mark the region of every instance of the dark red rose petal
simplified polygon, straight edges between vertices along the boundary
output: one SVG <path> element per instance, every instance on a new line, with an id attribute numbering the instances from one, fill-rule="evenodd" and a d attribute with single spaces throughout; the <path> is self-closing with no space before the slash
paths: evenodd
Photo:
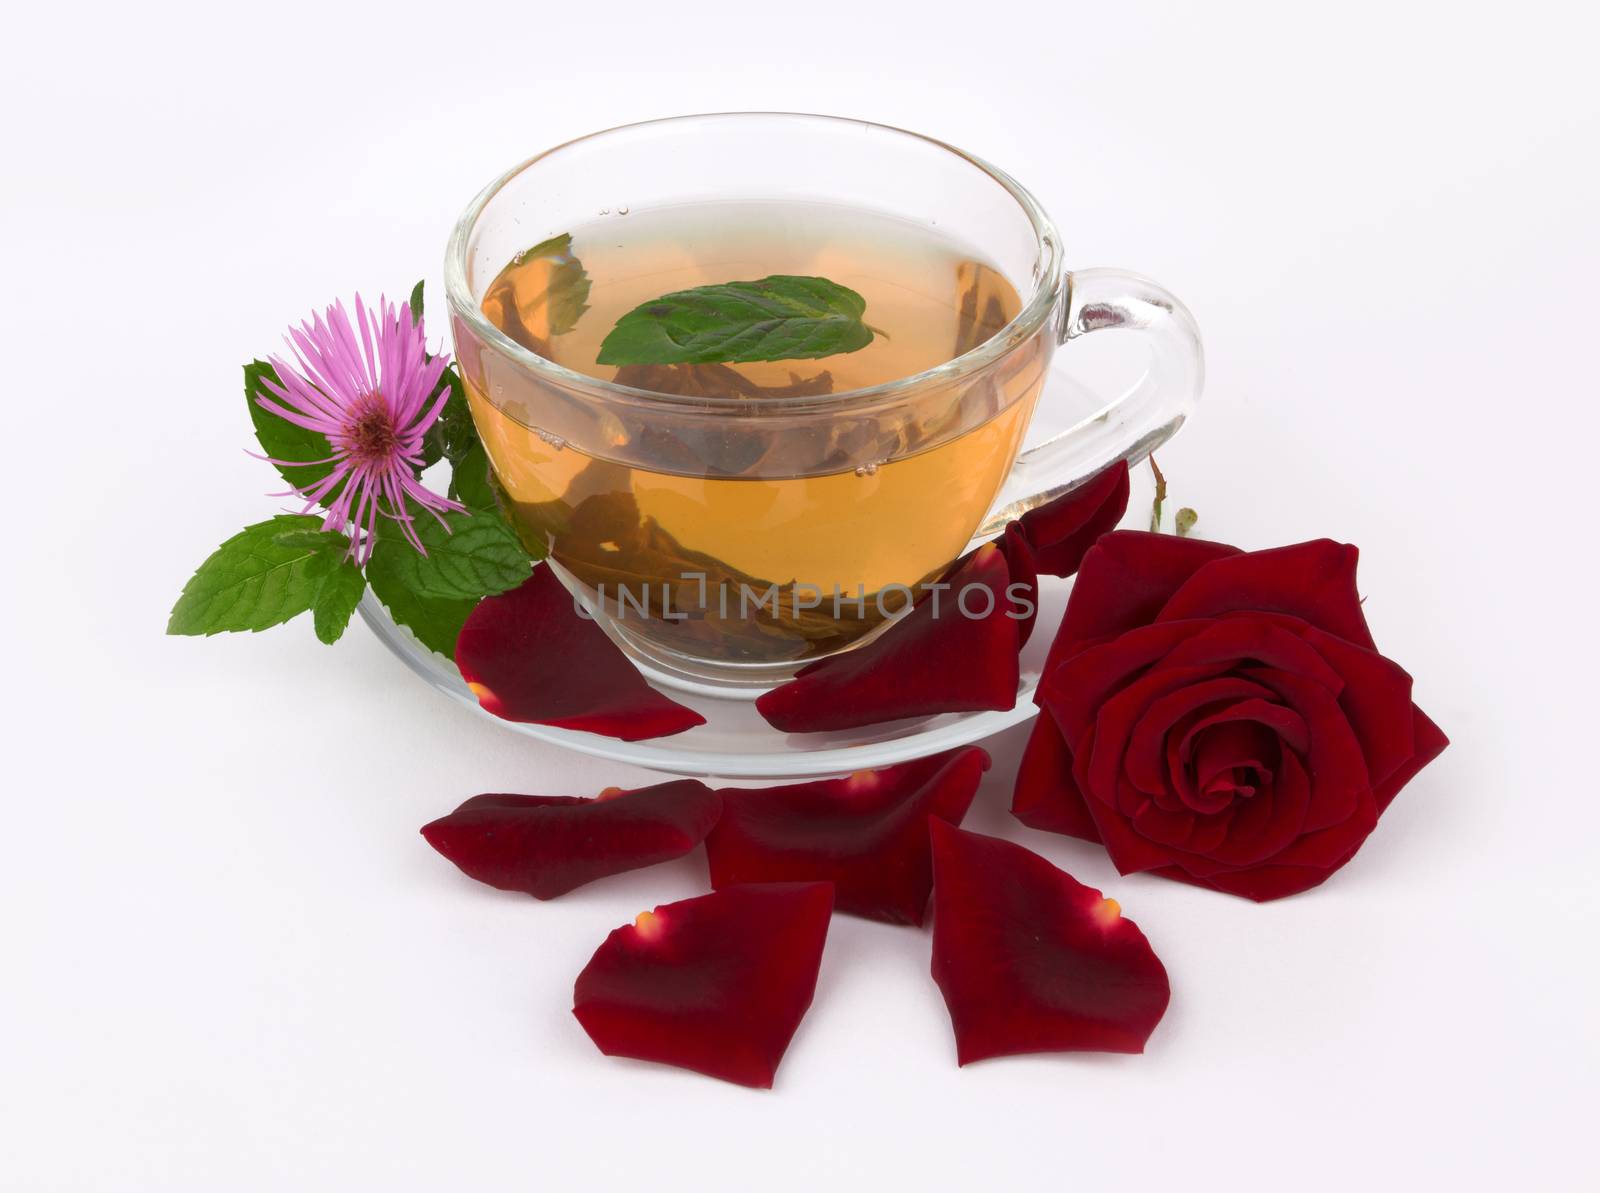
<path id="1" fill-rule="evenodd" d="M 1114 531 L 1101 537 L 1083 557 L 1058 634 L 1052 645 L 1050 664 L 1070 656 L 1086 644 L 1151 623 L 1180 587 L 1207 563 L 1238 554 L 1237 548 L 1204 540 L 1135 531 Z"/>
<path id="2" fill-rule="evenodd" d="M 971 747 L 839 779 L 767 788 L 722 790 L 724 814 L 705 842 L 712 886 L 719 889 L 738 883 L 813 880 L 833 882 L 836 910 L 894 923 L 922 924 L 932 884 L 928 822 L 931 817 L 959 825 L 991 760 L 983 749 Z"/>
<path id="3" fill-rule="evenodd" d="M 812 732 L 847 729 L 889 720 L 950 712 L 1008 709 L 1015 705 L 1019 679 L 1019 632 L 1006 593 L 1010 573 L 1005 555 L 992 542 L 979 548 L 948 579 L 949 589 L 923 601 L 872 643 L 803 668 L 794 679 L 762 695 L 755 704 L 768 723 L 785 732 Z"/>
<path id="4" fill-rule="evenodd" d="M 964 831 L 937 821 L 931 823 L 935 875 L 933 973 L 951 1014 L 960 1064 L 1002 1055 L 1054 1051 L 1140 1052 L 1168 1005 L 1170 990 L 1166 971 L 1135 924 L 1122 917 L 1118 905 L 1019 845 Z"/>
<path id="5" fill-rule="evenodd" d="M 1007 523 L 1004 534 L 995 542 L 1006 558 L 1009 577 L 1007 592 L 1012 598 L 1012 608 L 1014 612 L 1027 614 L 1017 618 L 1019 651 L 1025 645 L 1031 636 L 1036 621 L 1039 595 L 1037 566 L 1033 550 L 1017 522 Z"/>
<path id="6" fill-rule="evenodd" d="M 1038 572 L 1067 578 L 1077 572 L 1085 554 L 1100 536 L 1112 530 L 1126 513 L 1130 490 L 1128 464 L 1120 459 L 1078 487 L 1023 515 L 1014 523 L 1033 550 Z"/>
<path id="7" fill-rule="evenodd" d="M 529 580 L 510 592 L 485 598 L 472 610 L 458 638 L 455 662 L 484 709 L 505 719 L 575 729 L 631 741 L 671 735 L 704 723 L 703 717 L 652 689 L 596 623 L 578 614 L 573 599 L 548 566 L 538 566 Z"/>
<path id="8" fill-rule="evenodd" d="M 1411 758 L 1374 787 L 1375 803 L 1380 814 L 1386 809 L 1401 789 L 1448 746 L 1449 740 L 1439 727 L 1419 708 L 1412 706 L 1415 752 Z"/>
<path id="9" fill-rule="evenodd" d="M 597 798 L 503 794 L 479 795 L 420 830 L 429 843 L 470 877 L 500 889 L 524 892 L 548 900 L 596 879 L 684 856 L 703 840 L 717 821 L 722 803 L 717 794 L 696 780 L 678 780 L 627 792 L 608 792 Z"/>
<path id="10" fill-rule="evenodd" d="M 768 1088 L 792 1037 L 812 1001 L 832 907 L 832 889 L 826 882 L 732 886 L 707 895 L 665 905 L 612 932 L 575 981 L 574 1015 L 603 1053 L 673 1065 L 747 1086 Z"/>
<path id="11" fill-rule="evenodd" d="M 1065 834 L 1096 843 L 1100 842 L 1098 831 L 1073 777 L 1071 753 L 1053 717 L 1046 711 L 1036 718 L 1017 773 L 1011 813 L 1023 823 L 1038 830 Z"/>
<path id="12" fill-rule="evenodd" d="M 1356 547 L 1323 539 L 1285 547 L 1233 555 L 1215 561 L 1194 572 L 1173 594 L 1156 618 L 1161 621 L 1213 617 L 1234 611 L 1277 612 L 1297 617 L 1318 628 L 1371 650 L 1376 648 L 1362 612 L 1356 581 L 1358 554 Z"/>

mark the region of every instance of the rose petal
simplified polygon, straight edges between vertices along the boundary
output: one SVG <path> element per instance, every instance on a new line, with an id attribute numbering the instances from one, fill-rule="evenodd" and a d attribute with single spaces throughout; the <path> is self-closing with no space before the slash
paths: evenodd
<path id="1" fill-rule="evenodd" d="M 1011 812 L 1021 822 L 1035 829 L 1063 834 L 1098 843 L 1101 838 L 1072 775 L 1071 753 L 1052 716 L 1046 711 L 1037 717 L 1022 757 L 1015 783 Z"/>
<path id="2" fill-rule="evenodd" d="M 1210 878 L 1200 878 L 1177 867 L 1165 867 L 1152 870 L 1155 875 L 1259 902 L 1267 902 L 1304 892 L 1319 885 L 1332 876 L 1333 870 L 1290 866 L 1266 865 L 1238 871 L 1222 872 Z"/>
<path id="3" fill-rule="evenodd" d="M 1416 744 L 1411 714 L 1412 677 L 1386 657 L 1309 626 L 1302 631 L 1305 639 L 1344 679 L 1339 701 L 1363 750 L 1373 782 L 1378 784 L 1414 756 Z"/>
<path id="4" fill-rule="evenodd" d="M 1412 757 L 1373 789 L 1378 813 L 1384 812 L 1401 789 L 1448 746 L 1449 740 L 1434 722 L 1419 708 L 1412 706 L 1415 751 Z"/>
<path id="5" fill-rule="evenodd" d="M 608 935 L 575 982 L 574 1014 L 602 1053 L 674 1065 L 743 1085 L 768 1088 L 792 1037 L 812 1000 L 831 913 L 832 891 L 826 882 L 733 886 L 702 896 L 658 907 Z"/>
<path id="6" fill-rule="evenodd" d="M 1039 572 L 1059 577 L 1070 577 L 1077 572 L 1085 554 L 1100 536 L 1112 530 L 1126 513 L 1130 490 L 1128 464 L 1120 459 L 1078 487 L 1047 503 L 1022 515 L 1015 524 L 1032 549 Z"/>
<path id="7" fill-rule="evenodd" d="M 1020 675 L 1018 660 L 1018 622 L 1009 616 L 1006 589 L 1010 574 L 1004 554 L 992 543 L 981 547 L 948 579 L 949 589 L 923 601 L 875 640 L 862 647 L 812 664 L 798 672 L 794 679 L 764 694 L 756 702 L 757 711 L 774 727 L 787 732 L 812 732 L 847 729 L 896 719 L 949 712 L 1009 709 L 1015 705 Z M 978 616 L 966 616 L 963 607 Z"/>
<path id="8" fill-rule="evenodd" d="M 950 1011 L 960 1065 L 994 1056 L 1051 1051 L 1140 1052 L 1168 1005 L 1170 990 L 1166 972 L 1135 923 L 1122 917 L 1116 904 L 1019 845 L 966 831 L 932 821 L 935 882 L 932 972 Z"/>
<path id="9" fill-rule="evenodd" d="M 528 581 L 508 593 L 483 598 L 470 614 L 458 638 L 455 662 L 484 709 L 505 719 L 575 729 L 631 741 L 671 735 L 704 723 L 703 717 L 654 690 L 597 625 L 577 612 L 573 600 L 549 566 L 538 566 Z"/>
<path id="10" fill-rule="evenodd" d="M 1217 560 L 1238 554 L 1237 548 L 1204 540 L 1133 531 L 1114 531 L 1101 537 L 1082 559 L 1050 657 L 1050 664 L 1069 656 L 1089 643 L 1151 623 L 1177 590 L 1201 568 Z"/>
<path id="11" fill-rule="evenodd" d="M 1361 747 L 1337 699 L 1321 685 L 1273 668 L 1247 668 L 1243 673 L 1275 691 L 1282 702 L 1300 714 L 1309 729 L 1309 745 L 1304 759 L 1311 786 L 1311 801 L 1305 827 L 1308 832 L 1336 825 L 1349 818 L 1361 799 L 1372 786 Z"/>
<path id="12" fill-rule="evenodd" d="M 1212 562 L 1194 572 L 1170 597 L 1155 619 L 1162 621 L 1212 617 L 1235 611 L 1279 612 L 1298 617 L 1317 627 L 1369 649 L 1375 649 L 1361 606 L 1356 584 L 1357 548 L 1324 539 L 1280 548 L 1232 555 Z"/>
<path id="13" fill-rule="evenodd" d="M 721 802 L 717 794 L 696 780 L 679 780 L 593 799 L 579 797 L 487 794 L 471 798 L 450 814 L 425 825 L 421 831 L 427 842 L 470 877 L 500 889 L 522 892 L 548 900 L 596 879 L 684 856 L 703 840 L 719 818 Z"/>
<path id="14" fill-rule="evenodd" d="M 971 747 L 878 770 L 860 772 L 847 778 L 765 788 L 722 790 L 724 815 L 706 841 L 711 883 L 716 889 L 740 883 L 809 880 L 832 881 L 836 910 L 894 923 L 922 924 L 932 884 L 928 824 L 930 817 L 959 825 L 991 760 L 985 751 Z"/>
<path id="15" fill-rule="evenodd" d="M 1336 695 L 1343 691 L 1344 681 L 1340 673 L 1306 639 L 1273 621 L 1248 614 L 1238 614 L 1224 617 L 1208 624 L 1205 629 L 1186 638 L 1164 662 L 1171 666 L 1190 666 L 1214 663 L 1244 663 L 1253 661 L 1269 665 L 1315 681 Z M 1192 625 L 1196 623 L 1174 620 L 1157 624 Z"/>
<path id="16" fill-rule="evenodd" d="M 1004 534 L 996 542 L 1007 561 L 1009 578 L 1007 594 L 1014 597 L 1011 607 L 1014 613 L 1026 608 L 1026 616 L 1016 618 L 1018 629 L 1018 648 L 1024 647 L 1031 636 L 1036 620 L 1039 595 L 1037 566 L 1033 550 L 1016 521 L 1007 524 Z M 1026 606 L 1019 605 L 1019 600 L 1028 602 Z"/>
<path id="17" fill-rule="evenodd" d="M 1151 701 L 1138 715 L 1129 738 L 1124 766 L 1128 777 L 1141 791 L 1159 799 L 1171 789 L 1164 744 L 1175 725 L 1191 713 L 1234 708 L 1258 698 L 1262 690 L 1258 685 L 1233 676 L 1220 676 L 1185 686 Z M 1172 798 L 1181 799 L 1182 792 L 1171 791 Z"/>
<path id="18" fill-rule="evenodd" d="M 1103 703 L 1162 659 L 1190 635 L 1204 630 L 1208 623 L 1200 622 L 1141 627 L 1109 641 L 1090 646 L 1046 671 L 1036 694 L 1036 701 L 1054 715 L 1068 741 L 1072 741 L 1094 722 Z"/>

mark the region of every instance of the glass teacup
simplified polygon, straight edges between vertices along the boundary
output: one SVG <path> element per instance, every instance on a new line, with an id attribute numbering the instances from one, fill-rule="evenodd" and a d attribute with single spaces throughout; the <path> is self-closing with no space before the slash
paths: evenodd
<path id="1" fill-rule="evenodd" d="M 941 142 L 886 126 L 829 117 L 758 113 L 683 117 L 611 129 L 560 146 L 519 165 L 482 191 L 455 226 L 445 271 L 457 355 L 504 506 L 526 539 L 547 547 L 563 581 L 646 673 L 677 685 L 736 689 L 770 686 L 809 662 L 858 644 L 904 608 L 974 540 L 997 532 L 1008 519 L 1071 489 L 1117 458 L 1140 459 L 1180 427 L 1201 392 L 1202 362 L 1197 329 L 1181 303 L 1157 285 L 1119 270 L 1065 271 L 1056 230 L 1033 197 L 1005 173 Z M 590 367 L 595 341 L 617 312 L 602 309 L 606 276 L 597 276 L 592 310 L 582 263 L 626 261 L 660 240 L 641 239 L 663 220 L 690 220 L 712 247 L 682 269 L 750 281 L 738 268 L 770 225 L 797 264 L 771 273 L 822 274 L 854 269 L 851 259 L 793 231 L 803 225 L 882 228 L 858 238 L 858 255 L 933 232 L 965 247 L 971 257 L 904 261 L 916 283 L 869 288 L 867 313 L 948 273 L 951 297 L 938 317 L 874 341 L 873 356 L 751 369 Z M 1057 344 L 1113 327 L 1141 331 L 1150 365 L 1122 396 L 1079 411 L 1042 444 L 1021 450 Z M 541 243 L 556 267 L 585 280 L 569 306 L 590 324 L 506 322 L 504 269 Z M 652 265 L 633 271 L 667 284 L 680 273 Z"/>

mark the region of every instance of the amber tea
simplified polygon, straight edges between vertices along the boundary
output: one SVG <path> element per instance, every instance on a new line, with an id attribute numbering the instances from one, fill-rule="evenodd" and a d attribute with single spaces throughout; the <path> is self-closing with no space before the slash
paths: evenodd
<path id="1" fill-rule="evenodd" d="M 1020 311 L 1016 286 L 971 249 L 933 227 L 852 208 L 796 203 L 721 203 L 609 215 L 534 246 L 507 263 L 481 298 L 482 313 L 512 340 L 577 374 L 630 387 L 682 411 L 669 428 L 584 404 L 581 389 L 518 379 L 468 388 L 473 413 L 508 511 L 526 539 L 541 542 L 625 633 L 647 639 L 656 652 L 754 665 L 798 662 L 839 649 L 868 634 L 960 554 L 986 514 L 1014 458 L 1043 377 L 1044 351 L 1018 350 L 1002 369 L 931 386 L 917 404 L 844 402 L 837 417 L 818 420 L 830 396 L 896 381 L 941 366 L 994 336 Z M 768 325 L 744 329 L 707 351 L 708 322 L 727 313 L 706 304 L 669 313 L 672 295 L 719 296 L 718 286 L 792 279 L 759 298 L 832 306 L 774 348 Z M 808 353 L 787 359 L 737 359 L 740 351 L 788 351 Z"/>

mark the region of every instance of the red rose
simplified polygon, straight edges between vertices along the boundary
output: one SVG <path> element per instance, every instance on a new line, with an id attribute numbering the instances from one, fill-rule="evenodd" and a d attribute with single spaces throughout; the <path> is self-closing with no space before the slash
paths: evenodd
<path id="1" fill-rule="evenodd" d="M 1399 790 L 1446 746 L 1447 738 L 1411 701 L 1412 678 L 1375 649 L 1355 585 L 1357 549 L 1323 540 L 1249 554 L 1221 544 L 1138 532 L 1114 532 L 1100 539 L 1084 558 L 1039 690 L 1040 715 L 1022 761 L 1012 811 L 1027 825 L 1102 842 L 1121 873 L 1146 871 L 1264 902 L 1314 887 L 1351 859 Z"/>

